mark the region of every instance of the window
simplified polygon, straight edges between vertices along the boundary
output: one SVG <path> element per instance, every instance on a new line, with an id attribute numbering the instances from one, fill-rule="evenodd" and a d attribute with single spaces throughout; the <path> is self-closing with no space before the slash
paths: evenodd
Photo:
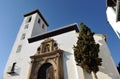
<path id="1" fill-rule="evenodd" d="M 17 53 L 21 51 L 22 45 L 19 45 L 16 52 L 17 52 Z"/>
<path id="2" fill-rule="evenodd" d="M 32 16 L 31 16 L 29 17 L 28 17 L 27 21 L 28 23 L 31 22 L 32 18 Z"/>
<path id="3" fill-rule="evenodd" d="M 25 32 L 23 35 L 22 33 L 21 40 L 25 39 L 25 34 L 26 36 Z"/>
<path id="4" fill-rule="evenodd" d="M 42 26 L 42 29 L 45 29 L 44 23 Z"/>
<path id="5" fill-rule="evenodd" d="M 30 25 L 26 24 L 24 29 L 28 29 L 28 26 Z"/>
<path id="6" fill-rule="evenodd" d="M 40 19 L 38 19 L 38 23 L 40 24 Z"/>

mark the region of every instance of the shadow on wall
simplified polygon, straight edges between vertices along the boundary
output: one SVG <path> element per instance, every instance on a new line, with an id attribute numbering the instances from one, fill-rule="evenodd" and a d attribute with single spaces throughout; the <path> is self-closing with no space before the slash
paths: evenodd
<path id="1" fill-rule="evenodd" d="M 9 74 L 12 76 L 19 76 L 19 74 L 15 72 L 16 73 Z"/>
<path id="2" fill-rule="evenodd" d="M 17 65 L 15 68 L 15 72 L 10 72 L 8 72 L 6 73 L 12 76 L 19 76 L 21 69 L 21 67 L 20 69 Z M 11 67 L 9 67 L 8 70 L 9 71 L 11 70 Z"/>
<path id="3" fill-rule="evenodd" d="M 66 62 L 70 59 L 70 55 L 72 55 L 70 52 L 64 51 L 63 57 L 63 61 L 64 71 L 64 79 L 68 79 L 68 75 L 67 64 Z"/>

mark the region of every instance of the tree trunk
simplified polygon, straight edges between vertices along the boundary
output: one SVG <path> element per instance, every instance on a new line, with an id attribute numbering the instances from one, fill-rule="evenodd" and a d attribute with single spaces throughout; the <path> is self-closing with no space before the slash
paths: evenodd
<path id="1" fill-rule="evenodd" d="M 84 70 L 83 69 L 84 75 L 84 79 L 93 79 L 92 74 L 90 74 Z"/>
<path id="2" fill-rule="evenodd" d="M 95 72 L 93 72 L 95 78 L 98 79 L 98 78 Z"/>

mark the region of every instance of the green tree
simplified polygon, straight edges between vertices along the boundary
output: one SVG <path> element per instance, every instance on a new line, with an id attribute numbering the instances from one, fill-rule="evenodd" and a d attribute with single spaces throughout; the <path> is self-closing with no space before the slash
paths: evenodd
<path id="1" fill-rule="evenodd" d="M 77 42 L 76 41 L 76 46 L 74 46 L 74 53 L 75 59 L 77 63 L 77 65 L 81 66 L 84 70 L 90 74 L 92 73 L 90 72 L 93 72 L 95 76 L 96 79 L 97 79 L 97 75 L 96 74 L 99 70 L 99 66 L 101 66 L 102 61 L 101 57 L 100 59 L 98 53 L 99 55 L 99 44 L 96 44 L 94 38 L 93 39 L 94 32 L 90 32 L 92 31 L 83 23 L 81 23 L 80 26 L 81 26 L 81 30 L 80 30 Z"/>
<path id="2" fill-rule="evenodd" d="M 117 69 L 120 75 L 120 61 L 117 67 Z"/>

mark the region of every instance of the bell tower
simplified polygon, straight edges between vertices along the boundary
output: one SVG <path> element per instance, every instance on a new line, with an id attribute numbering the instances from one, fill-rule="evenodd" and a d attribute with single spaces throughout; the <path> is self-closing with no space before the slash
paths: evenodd
<path id="1" fill-rule="evenodd" d="M 30 29 L 30 33 L 29 31 L 30 35 L 29 33 L 29 38 L 32 37 L 33 37 L 39 34 L 43 33 L 47 31 L 48 24 L 42 15 L 39 11 L 40 10 L 36 10 L 34 11 L 24 15 L 25 19 L 24 23 L 22 24 L 26 27 L 24 28 L 28 28 L 29 26 Z"/>
<path id="2" fill-rule="evenodd" d="M 32 54 L 34 53 L 29 53 L 28 50 L 29 50 L 28 46 L 29 48 L 28 38 L 31 38 L 41 34 L 47 31 L 48 24 L 47 22 L 42 15 L 39 10 L 35 10 L 33 11 L 28 13 L 24 15 L 24 18 L 18 33 L 15 41 L 11 51 L 10 55 L 6 64 L 5 71 L 4 69 L 3 79 L 27 79 L 28 77 L 29 71 L 28 73 L 30 64 L 30 60 L 29 62 L 30 59 L 30 56 L 34 55 Z M 24 76 L 24 77 L 21 76 L 25 75 Z"/>

